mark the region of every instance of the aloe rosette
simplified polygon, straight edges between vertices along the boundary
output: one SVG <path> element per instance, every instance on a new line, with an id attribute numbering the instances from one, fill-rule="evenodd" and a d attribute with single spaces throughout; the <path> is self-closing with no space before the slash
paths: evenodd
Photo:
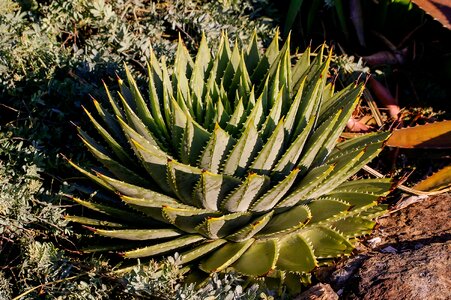
<path id="1" fill-rule="evenodd" d="M 388 133 L 374 133 L 337 143 L 342 130 L 358 102 L 363 89 L 363 84 L 354 84 L 334 93 L 333 85 L 327 82 L 331 54 L 324 56 L 324 46 L 316 54 L 307 50 L 296 60 L 290 56 L 289 41 L 279 48 L 277 35 L 263 54 L 258 51 L 256 35 L 244 51 L 237 44 L 230 49 L 227 36 L 223 35 L 216 53 L 212 55 L 203 37 L 194 60 L 180 40 L 173 67 L 169 69 L 164 58 L 158 61 L 152 51 L 148 68 L 148 93 L 142 93 L 127 69 L 127 84 L 119 79 L 120 92 L 114 98 L 106 87 L 111 108 L 107 109 L 94 99 L 96 114 L 85 111 L 94 128 L 95 139 L 79 128 L 79 136 L 103 167 L 94 171 L 84 169 L 71 162 L 74 167 L 105 189 L 112 191 L 111 199 L 103 200 L 72 198 L 78 203 L 104 215 L 106 219 L 71 216 L 70 220 L 88 225 L 96 234 L 116 239 L 115 247 L 127 258 L 138 258 L 180 252 L 182 263 L 197 264 L 205 273 L 232 269 L 242 274 L 258 277 L 273 274 L 308 274 L 316 267 L 351 253 L 356 237 L 369 233 L 374 225 L 373 219 L 385 209 L 377 200 L 391 188 L 388 179 L 347 180 L 380 152 Z M 146 241 L 144 245 L 130 250 L 128 240 Z"/>

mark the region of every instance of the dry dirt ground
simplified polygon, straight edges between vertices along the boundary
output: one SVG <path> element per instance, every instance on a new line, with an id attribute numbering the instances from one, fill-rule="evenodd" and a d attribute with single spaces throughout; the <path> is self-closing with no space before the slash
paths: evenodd
<path id="1" fill-rule="evenodd" d="M 305 292 L 300 299 L 338 299 L 395 300 L 451 299 L 451 194 L 444 194 L 423 199 L 411 205 L 380 218 L 375 231 L 359 248 L 360 254 L 349 260 L 343 262 L 336 267 L 318 271 L 318 276 L 321 282 L 330 284 L 336 295 L 322 285 L 311 288 L 316 294 L 310 296 Z M 326 291 L 323 295 L 318 290 Z"/>

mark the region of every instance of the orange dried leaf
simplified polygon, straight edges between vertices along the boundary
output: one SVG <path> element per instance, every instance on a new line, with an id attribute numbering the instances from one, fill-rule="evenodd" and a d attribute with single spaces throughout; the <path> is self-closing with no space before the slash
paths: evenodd
<path id="1" fill-rule="evenodd" d="M 413 188 L 417 190 L 426 191 L 441 191 L 445 192 L 449 188 L 451 187 L 451 165 L 445 167 L 427 178 L 416 184 Z"/>
<path id="2" fill-rule="evenodd" d="M 388 139 L 386 144 L 387 146 L 403 148 L 422 148 L 445 149 L 451 148 L 451 121 L 442 121 L 440 122 L 432 123 L 409 128 L 405 128 L 394 130 L 392 136 Z"/>
<path id="3" fill-rule="evenodd" d="M 439 22 L 446 28 L 451 29 L 451 1 L 447 0 L 413 0 L 413 2 Z"/>

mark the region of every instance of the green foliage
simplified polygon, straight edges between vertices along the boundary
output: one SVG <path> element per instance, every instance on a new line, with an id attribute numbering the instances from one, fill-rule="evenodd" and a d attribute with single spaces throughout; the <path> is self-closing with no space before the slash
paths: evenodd
<path id="1" fill-rule="evenodd" d="M 84 261 L 83 264 L 73 261 L 69 262 L 65 252 L 58 249 L 51 243 L 42 243 L 34 241 L 27 246 L 26 254 L 19 273 L 20 280 L 17 282 L 23 285 L 25 291 L 20 295 L 20 299 L 35 299 L 43 294 L 52 299 L 78 299 L 82 300 L 106 299 L 110 299 L 114 292 L 111 282 L 106 277 L 108 274 L 105 269 L 105 262 L 98 258 Z"/>
<path id="2" fill-rule="evenodd" d="M 15 280 L 9 289 L 5 288 L 3 292 L 13 295 L 20 291 L 48 281 L 61 278 L 67 270 L 66 258 L 62 259 L 62 252 L 56 249 L 52 243 L 39 241 L 51 235 L 58 236 L 58 239 L 64 239 L 70 232 L 63 217 L 63 209 L 58 205 L 59 198 L 50 195 L 54 192 L 43 186 L 42 168 L 45 157 L 37 149 L 21 140 L 11 138 L 9 134 L 0 134 L 0 141 L 0 263 L 3 267 L 2 286 L 10 276 Z M 1 299 L 9 299 L 12 297 L 5 297 Z M 40 231 L 35 229 L 40 227 Z"/>
<path id="3" fill-rule="evenodd" d="M 53 232 L 63 231 L 66 223 L 62 217 L 62 209 L 56 207 L 50 203 L 40 201 L 48 196 L 51 191 L 44 189 L 40 172 L 44 157 L 32 146 L 25 146 L 23 141 L 16 141 L 9 137 L 0 138 L 0 176 L 0 225 L 0 233 L 5 237 L 13 238 L 24 237 L 28 234 L 26 228 L 37 222 L 44 221 L 53 227 Z"/>
<path id="4" fill-rule="evenodd" d="M 192 58 L 180 39 L 173 67 L 169 70 L 164 57 L 159 61 L 150 53 L 148 95 L 143 94 L 130 73 L 126 68 L 127 85 L 119 78 L 120 91 L 117 97 L 108 92 L 111 112 L 94 99 L 96 114 L 85 111 L 95 129 L 88 133 L 78 128 L 80 139 L 103 166 L 93 172 L 70 162 L 79 171 L 107 190 L 115 192 L 120 198 L 105 194 L 102 201 L 72 197 L 75 202 L 102 215 L 91 219 L 71 219 L 87 225 L 105 225 L 89 229 L 101 236 L 115 238 L 113 248 L 101 246 L 98 250 L 120 249 L 125 258 L 149 257 L 181 250 L 181 262 L 185 264 L 196 261 L 202 271 L 211 272 L 231 270 L 253 277 L 268 276 L 283 279 L 289 274 L 302 282 L 315 267 L 329 263 L 335 258 L 350 254 L 356 237 L 370 232 L 375 223 L 371 220 L 385 208 L 377 206 L 377 199 L 387 193 L 391 185 L 388 179 L 345 181 L 379 153 L 388 134 L 380 133 L 356 138 L 337 145 L 338 137 L 357 104 L 363 89 L 362 85 L 353 84 L 336 94 L 326 82 L 331 55 L 324 57 L 323 49 L 312 55 L 308 49 L 292 67 L 289 40 L 279 49 L 277 34 L 264 54 L 259 54 L 256 34 L 244 51 L 237 45 L 230 49 L 227 35 L 223 35 L 219 46 L 212 56 L 206 40 L 202 38 L 196 57 Z M 143 241 L 136 249 L 128 241 Z"/>
<path id="5" fill-rule="evenodd" d="M 206 280 L 201 287 L 194 284 L 182 284 L 182 280 L 186 271 L 181 268 L 181 263 L 180 256 L 178 255 L 164 260 L 160 263 L 153 261 L 145 265 L 139 264 L 123 278 L 127 281 L 125 292 L 136 296 L 140 296 L 145 298 L 158 297 L 168 299 L 190 299 L 194 300 L 201 299 L 259 299 L 266 296 L 264 292 L 260 290 L 259 286 L 255 284 L 245 289 L 240 285 L 245 282 L 241 277 L 233 273 L 219 276 L 216 274 Z"/>
<path id="6" fill-rule="evenodd" d="M 135 295 L 143 297 L 174 298 L 177 291 L 183 287 L 180 283 L 183 278 L 183 272 L 180 270 L 178 261 L 171 257 L 160 263 L 153 261 L 146 265 L 139 264 L 124 276 L 124 278 L 127 282 L 127 286 L 125 292 Z"/>
<path id="7" fill-rule="evenodd" d="M 107 2 L 103 0 L 89 1 L 84 0 L 54 1 L 47 5 L 32 1 L 28 7 L 11 0 L 1 0 L 0 29 L 0 74 L 2 89 L 18 87 L 19 82 L 40 81 L 51 78 L 55 71 L 69 64 L 79 68 L 83 71 L 106 68 L 116 69 L 118 63 L 124 61 L 132 62 L 138 69 L 143 68 L 149 58 L 151 44 L 157 53 L 171 56 L 174 50 L 178 32 L 185 36 L 193 47 L 197 45 L 201 32 L 207 32 L 212 41 L 218 39 L 222 30 L 227 29 L 230 35 L 240 41 L 250 38 L 254 28 L 263 35 L 269 35 L 271 20 L 259 18 L 256 10 L 254 19 L 250 19 L 246 13 L 255 11 L 254 6 L 267 10 L 267 1 L 241 1 L 227 8 L 216 2 L 174 1 L 157 2 L 139 1 L 119 1 Z"/>
<path id="8" fill-rule="evenodd" d="M 214 274 L 206 279 L 201 286 L 193 283 L 187 284 L 183 283 L 184 277 L 187 270 L 181 267 L 180 255 L 177 254 L 173 257 L 169 257 L 159 262 L 152 260 L 147 264 L 140 263 L 120 279 L 124 281 L 125 287 L 124 292 L 130 297 L 138 297 L 146 299 L 160 298 L 161 299 L 189 299 L 193 300 L 210 299 L 274 299 L 267 295 L 258 284 L 243 287 L 246 282 L 244 278 L 235 273 L 221 274 L 222 275 Z"/>
<path id="9" fill-rule="evenodd" d="M 145 298 L 184 299 L 196 300 L 211 299 L 244 299 L 248 300 L 257 299 L 274 299 L 267 295 L 257 283 L 243 288 L 245 282 L 244 278 L 235 273 L 221 274 L 222 275 L 214 274 L 208 278 L 199 286 L 193 283 L 189 284 L 183 284 L 184 276 L 187 270 L 181 267 L 180 255 L 177 254 L 173 257 L 169 257 L 159 262 L 151 260 L 149 263 L 145 264 L 140 263 L 123 277 L 126 283 L 125 293 L 133 296 L 137 296 Z"/>
<path id="10" fill-rule="evenodd" d="M 52 38 L 37 24 L 27 21 L 28 13 L 20 10 L 20 5 L 14 1 L 8 0 L 0 0 L 0 7 L 1 10 L 0 17 L 0 83 L 2 92 L 6 89 L 14 89 L 17 82 L 26 80 L 31 82 L 48 78 L 60 63 L 61 51 Z"/>
<path id="11" fill-rule="evenodd" d="M 11 288 L 11 284 L 8 279 L 9 278 L 6 278 L 3 272 L 0 272 L 0 299 L 10 299 L 12 295 Z"/>
<path id="12" fill-rule="evenodd" d="M 233 299 L 254 300 L 258 299 L 267 300 L 275 299 L 271 296 L 269 296 L 266 292 L 261 290 L 261 287 L 257 284 L 253 284 L 245 288 L 242 286 L 245 282 L 243 278 L 234 273 L 229 273 L 218 275 L 216 273 L 209 277 L 207 282 L 204 282 L 203 286 L 199 288 L 195 284 L 191 284 L 177 291 L 176 299 L 191 299 L 195 300 L 208 299 L 220 299 L 224 300 Z"/>

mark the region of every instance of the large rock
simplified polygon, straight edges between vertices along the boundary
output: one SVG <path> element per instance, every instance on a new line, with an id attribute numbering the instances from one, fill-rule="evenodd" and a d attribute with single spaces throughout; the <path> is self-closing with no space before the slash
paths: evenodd
<path id="1" fill-rule="evenodd" d="M 377 229 L 368 242 L 366 252 L 338 268 L 331 276 L 331 284 L 344 299 L 429 299 L 451 299 L 451 195 L 447 194 L 425 199 L 380 219 Z"/>
<path id="2" fill-rule="evenodd" d="M 451 299 L 451 242 L 445 243 L 437 243 L 425 246 L 417 250 L 412 250 L 400 253 L 376 254 L 364 262 L 358 273 L 359 280 L 356 293 L 352 298 L 365 299 L 377 299 L 381 300 L 386 299 Z"/>

